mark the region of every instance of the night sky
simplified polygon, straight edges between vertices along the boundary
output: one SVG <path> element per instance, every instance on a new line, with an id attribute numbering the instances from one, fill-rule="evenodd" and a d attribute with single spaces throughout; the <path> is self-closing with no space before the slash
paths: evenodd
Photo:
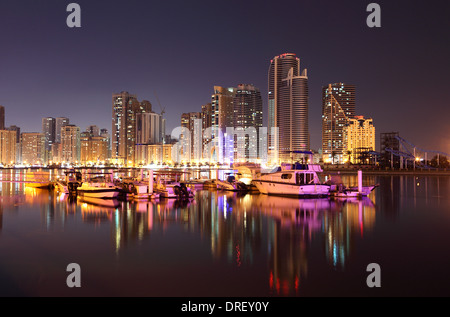
<path id="1" fill-rule="evenodd" d="M 333 82 L 345 82 L 357 86 L 356 113 L 373 118 L 378 138 L 380 132 L 399 131 L 401 136 L 420 147 L 450 152 L 450 97 L 450 4 L 449 0 L 437 1 L 292 0 L 226 1 L 124 1 L 0 0 L 0 104 L 5 107 L 7 125 L 17 125 L 25 132 L 41 131 L 41 118 L 64 116 L 83 130 L 89 125 L 94 124 L 111 131 L 112 93 L 126 91 L 137 95 L 138 99 L 151 101 L 156 112 L 161 112 L 156 95 L 166 111 L 167 133 L 180 124 L 180 113 L 201 110 L 201 106 L 209 101 L 215 85 L 230 87 L 243 83 L 255 84 L 261 90 L 265 112 L 267 108 L 267 78 L 270 59 L 282 53 L 295 53 L 301 60 L 301 68 L 307 68 L 309 79 L 309 118 L 312 149 L 319 150 L 321 141 L 321 87 Z M 68 28 L 66 7 L 71 1 L 81 5 L 81 28 Z M 381 28 L 368 28 L 366 7 L 371 1 L 381 5 Z"/>

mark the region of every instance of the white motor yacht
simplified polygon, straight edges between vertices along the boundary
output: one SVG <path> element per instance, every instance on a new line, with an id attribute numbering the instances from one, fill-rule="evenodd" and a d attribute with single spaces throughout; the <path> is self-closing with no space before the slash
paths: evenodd
<path id="1" fill-rule="evenodd" d="M 262 174 L 253 179 L 253 183 L 262 194 L 274 195 L 293 196 L 316 197 L 321 197 L 328 196 L 330 192 L 330 185 L 324 184 L 321 181 L 317 173 L 322 171 L 320 165 L 303 165 L 300 167 L 296 166 L 289 169 L 280 170 L 272 173 Z"/>

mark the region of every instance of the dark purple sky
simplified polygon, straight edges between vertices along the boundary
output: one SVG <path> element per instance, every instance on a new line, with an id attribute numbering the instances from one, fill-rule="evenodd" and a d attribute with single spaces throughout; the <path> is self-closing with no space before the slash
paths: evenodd
<path id="1" fill-rule="evenodd" d="M 449 98 L 450 76 L 450 4 L 449 0 L 435 1 L 292 0 L 224 1 L 123 1 L 1 0 L 0 5 L 0 104 L 6 108 L 6 125 L 19 125 L 23 131 L 41 131 L 41 117 L 65 116 L 83 129 L 92 124 L 111 130 L 111 94 L 125 90 L 138 95 L 139 100 L 150 99 L 156 112 L 160 111 L 155 92 L 166 111 L 168 133 L 179 124 L 181 112 L 199 111 L 202 104 L 209 102 L 214 85 L 235 86 L 240 83 L 252 83 L 261 89 L 265 110 L 267 106 L 267 75 L 270 58 L 288 52 L 297 54 L 301 61 L 301 68 L 308 68 L 310 97 L 310 130 L 312 148 L 319 149 L 321 140 L 321 87 L 331 82 L 345 82 L 357 85 L 357 113 L 374 118 L 378 138 L 380 132 L 400 131 L 401 136 L 421 147 L 450 152 Z M 72 1 L 81 5 L 82 28 L 74 29 L 66 27 L 66 7 Z M 377 29 L 366 27 L 367 5 L 374 1 L 381 5 L 382 27 Z"/>

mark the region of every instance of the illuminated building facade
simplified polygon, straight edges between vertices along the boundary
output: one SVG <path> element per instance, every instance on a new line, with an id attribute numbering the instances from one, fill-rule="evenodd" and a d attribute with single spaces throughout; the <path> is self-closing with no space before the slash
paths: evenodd
<path id="1" fill-rule="evenodd" d="M 211 137 L 211 141 L 204 151 L 207 157 L 205 158 L 217 162 L 224 162 L 225 139 L 227 138 L 226 131 L 226 127 L 233 127 L 233 117 L 234 113 L 233 100 L 236 93 L 236 88 L 231 87 L 227 88 L 219 86 L 214 86 L 214 92 L 211 97 L 211 133 L 206 137 Z"/>
<path id="2" fill-rule="evenodd" d="M 147 113 L 152 112 L 152 106 L 150 102 L 145 100 L 141 102 L 138 101 L 136 95 L 132 95 L 124 91 L 117 94 L 113 94 L 112 99 L 112 138 L 111 155 L 114 162 L 120 164 L 133 165 L 135 160 L 136 128 L 136 115 L 140 113 Z"/>
<path id="3" fill-rule="evenodd" d="M 4 130 L 5 128 L 5 109 L 4 107 L 0 105 L 0 130 Z"/>
<path id="4" fill-rule="evenodd" d="M 72 164 L 80 162 L 80 131 L 79 127 L 70 124 L 62 127 L 61 130 L 61 158 L 62 162 Z"/>
<path id="5" fill-rule="evenodd" d="M 207 147 L 207 146 L 211 140 L 210 135 L 207 134 L 209 133 L 204 133 L 209 129 L 211 129 L 212 123 L 212 106 L 211 102 L 201 106 L 202 132 L 203 133 L 202 140 L 202 158 L 205 159 L 210 156 L 208 152 L 208 155 L 204 152 Z"/>
<path id="6" fill-rule="evenodd" d="M 282 162 L 296 160 L 305 157 L 304 155 L 292 153 L 298 151 L 310 151 L 309 137 L 308 114 L 308 83 L 307 70 L 300 71 L 300 60 L 295 54 L 287 53 L 273 58 L 270 63 L 268 75 L 268 114 L 269 150 L 276 161 L 277 155 Z M 272 128 L 278 128 L 278 135 L 272 133 Z"/>
<path id="7" fill-rule="evenodd" d="M 17 162 L 16 149 L 17 145 L 16 138 L 16 131 L 4 130 L 0 130 L 0 163 L 4 166 L 12 165 Z"/>
<path id="8" fill-rule="evenodd" d="M 345 146 L 344 141 L 344 128 L 348 123 L 349 119 L 355 117 L 355 86 L 342 83 L 334 83 L 322 88 L 322 143 L 323 161 L 326 163 L 344 163 Z"/>
<path id="9" fill-rule="evenodd" d="M 238 133 L 235 137 L 234 150 L 234 159 L 236 160 L 251 161 L 251 159 L 257 159 L 259 151 L 259 130 L 262 126 L 263 117 L 262 100 L 260 90 L 253 85 L 247 84 L 240 84 L 237 87 L 233 102 L 234 111 L 233 120 L 233 126 L 235 129 L 240 128 L 244 130 L 254 130 L 255 133 L 243 134 Z M 252 152 L 256 154 L 255 157 L 250 157 Z M 239 157 L 240 153 L 244 154 L 244 157 Z"/>
<path id="10" fill-rule="evenodd" d="M 148 163 L 147 150 L 147 145 L 154 144 L 159 144 L 163 142 L 163 138 L 165 131 L 165 126 L 164 121 L 161 115 L 157 113 L 151 112 L 147 112 L 143 113 L 136 113 L 135 130 L 135 164 L 140 165 L 145 165 Z"/>
<path id="11" fill-rule="evenodd" d="M 94 136 L 88 132 L 81 132 L 80 135 L 80 162 L 83 164 L 103 164 L 107 160 L 108 156 L 108 152 L 107 139 L 101 136 Z"/>
<path id="12" fill-rule="evenodd" d="M 350 118 L 348 122 L 344 128 L 344 161 L 348 161 L 353 164 L 362 163 L 368 163 L 362 156 L 364 152 L 375 151 L 375 128 L 373 124 L 373 120 L 370 118 L 365 118 L 362 116 L 355 116 L 354 118 Z"/>
<path id="13" fill-rule="evenodd" d="M 42 119 L 42 133 L 44 137 L 44 162 L 47 163 L 50 159 L 51 161 L 51 149 L 52 145 L 55 141 L 55 134 L 56 128 L 55 124 L 56 124 L 55 118 L 49 117 L 47 117 Z"/>
<path id="14" fill-rule="evenodd" d="M 173 163 L 172 160 L 172 149 L 173 145 L 171 144 L 155 144 L 151 145 L 147 145 L 147 164 L 159 164 L 170 165 Z"/>
<path id="15" fill-rule="evenodd" d="M 62 127 L 71 123 L 70 122 L 69 118 L 63 117 L 57 117 L 55 120 L 55 142 L 57 143 L 61 143 L 61 127 Z"/>
<path id="16" fill-rule="evenodd" d="M 183 113 L 181 116 L 181 127 L 186 128 L 189 132 L 189 138 L 185 138 L 183 134 L 179 137 L 181 142 L 187 142 L 187 147 L 190 153 L 186 156 L 190 158 L 190 161 L 197 161 L 201 160 L 202 156 L 202 112 L 190 112 L 188 113 Z"/>
<path id="17" fill-rule="evenodd" d="M 22 132 L 21 135 L 21 150 L 22 164 L 27 165 L 42 165 L 44 162 L 43 156 L 44 150 L 44 137 L 42 133 L 32 132 Z"/>

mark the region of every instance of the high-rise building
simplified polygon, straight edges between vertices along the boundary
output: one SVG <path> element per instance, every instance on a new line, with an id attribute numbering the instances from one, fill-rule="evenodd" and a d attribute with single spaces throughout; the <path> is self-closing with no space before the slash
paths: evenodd
<path id="1" fill-rule="evenodd" d="M 21 131 L 20 127 L 19 127 L 15 125 L 11 125 L 11 126 L 7 128 L 7 130 L 16 132 L 16 162 L 21 162 L 21 154 L 20 141 L 20 137 Z"/>
<path id="2" fill-rule="evenodd" d="M 213 104 L 209 103 L 201 106 L 202 128 L 202 135 L 203 133 L 202 140 L 202 158 L 206 158 L 210 156 L 206 153 L 204 153 L 204 151 L 207 147 L 208 143 L 211 142 L 211 139 L 207 132 L 211 128 L 212 124 L 212 105 Z"/>
<path id="3" fill-rule="evenodd" d="M 214 86 L 214 92 L 211 98 L 211 131 L 210 138 L 211 136 L 210 148 L 206 149 L 206 153 L 209 153 L 209 159 L 218 162 L 223 162 L 224 158 L 226 131 L 226 127 L 233 127 L 233 116 L 234 112 L 233 103 L 233 99 L 236 93 L 236 88 L 231 87 L 227 88 L 219 86 Z"/>
<path id="4" fill-rule="evenodd" d="M 80 162 L 80 127 L 70 124 L 61 128 L 61 158 L 62 162 L 71 164 Z"/>
<path id="5" fill-rule="evenodd" d="M 322 145 L 323 161 L 326 163 L 344 163 L 344 128 L 348 123 L 349 119 L 355 117 L 355 86 L 342 83 L 334 83 L 322 88 Z"/>
<path id="6" fill-rule="evenodd" d="M 350 118 L 343 131 L 344 133 L 344 161 L 348 161 L 353 164 L 366 164 L 370 156 L 363 154 L 370 152 L 375 151 L 375 128 L 373 124 L 373 120 L 370 118 L 364 118 L 364 116 L 355 116 L 354 118 Z"/>
<path id="7" fill-rule="evenodd" d="M 202 156 L 202 112 L 190 112 L 188 113 L 183 113 L 181 117 L 181 127 L 186 128 L 189 132 L 188 139 L 183 135 L 180 136 L 181 142 L 186 142 L 187 146 L 189 150 L 188 156 L 186 159 L 190 161 L 194 160 L 197 161 L 201 160 Z"/>
<path id="8" fill-rule="evenodd" d="M 90 132 L 86 131 L 80 133 L 80 162 L 84 164 L 89 163 L 93 164 L 106 162 L 107 158 L 108 150 L 107 142 L 107 138 L 100 136 L 93 136 Z"/>
<path id="9" fill-rule="evenodd" d="M 42 133 L 32 132 L 22 132 L 21 135 L 21 148 L 22 164 L 29 165 L 42 165 L 44 162 L 43 154 L 44 152 L 44 137 Z"/>
<path id="10" fill-rule="evenodd" d="M 51 156 L 51 147 L 52 145 L 55 141 L 55 133 L 56 129 L 55 125 L 56 123 L 55 118 L 49 117 L 47 117 L 42 119 L 42 133 L 44 136 L 44 162 L 46 163 L 50 160 Z"/>
<path id="11" fill-rule="evenodd" d="M 92 125 L 88 126 L 86 130 L 89 134 L 91 136 L 100 136 L 100 129 L 95 125 Z"/>
<path id="12" fill-rule="evenodd" d="M 17 145 L 16 138 L 16 131 L 4 130 L 0 130 L 0 163 L 4 166 L 12 165 L 17 162 L 16 149 Z"/>
<path id="13" fill-rule="evenodd" d="M 4 107 L 0 105 L 0 130 L 4 130 L 5 128 L 5 109 Z"/>
<path id="14" fill-rule="evenodd" d="M 239 84 L 233 101 L 234 113 L 233 126 L 236 133 L 236 129 L 241 128 L 243 132 L 236 134 L 234 138 L 235 140 L 234 153 L 235 151 L 234 159 L 237 160 L 252 161 L 258 159 L 259 149 L 259 134 L 263 119 L 262 100 L 260 90 L 253 85 L 245 84 Z M 238 157 L 242 153 L 244 157 Z M 250 132 L 247 135 L 246 132 Z"/>
<path id="15" fill-rule="evenodd" d="M 57 117 L 55 120 L 55 142 L 57 143 L 61 143 L 61 127 L 62 127 L 69 124 L 70 123 L 69 118 L 63 117 Z"/>
<path id="16" fill-rule="evenodd" d="M 100 130 L 100 136 L 104 137 L 106 139 L 107 149 L 107 159 L 110 159 L 111 157 L 111 138 L 109 133 L 107 129 L 104 128 Z"/>
<path id="17" fill-rule="evenodd" d="M 112 159 L 117 163 L 130 165 L 134 164 L 135 154 L 136 118 L 136 114 L 141 113 L 147 113 L 152 111 L 152 107 L 150 102 L 145 100 L 141 102 L 138 101 L 136 96 L 124 91 L 117 94 L 113 94 L 112 119 Z"/>
<path id="18" fill-rule="evenodd" d="M 307 71 L 305 68 L 300 74 L 300 60 L 295 54 L 285 53 L 273 58 L 270 63 L 268 75 L 268 115 L 269 151 L 276 162 L 278 156 L 281 161 L 292 160 L 298 160 L 308 156 L 298 153 L 310 150 L 309 137 L 308 114 L 308 82 Z M 276 134 L 272 128 L 279 129 Z"/>
<path id="19" fill-rule="evenodd" d="M 61 143 L 56 143 L 56 142 L 52 144 L 51 155 L 52 153 L 52 162 L 53 164 L 57 164 L 61 163 L 62 159 L 62 147 Z"/>
<path id="20" fill-rule="evenodd" d="M 164 124 L 162 116 L 160 114 L 152 112 L 143 112 L 136 114 L 135 125 L 135 163 L 144 165 L 148 163 L 147 149 L 148 145 L 153 144 L 158 144 L 163 143 L 163 136 Z"/>

